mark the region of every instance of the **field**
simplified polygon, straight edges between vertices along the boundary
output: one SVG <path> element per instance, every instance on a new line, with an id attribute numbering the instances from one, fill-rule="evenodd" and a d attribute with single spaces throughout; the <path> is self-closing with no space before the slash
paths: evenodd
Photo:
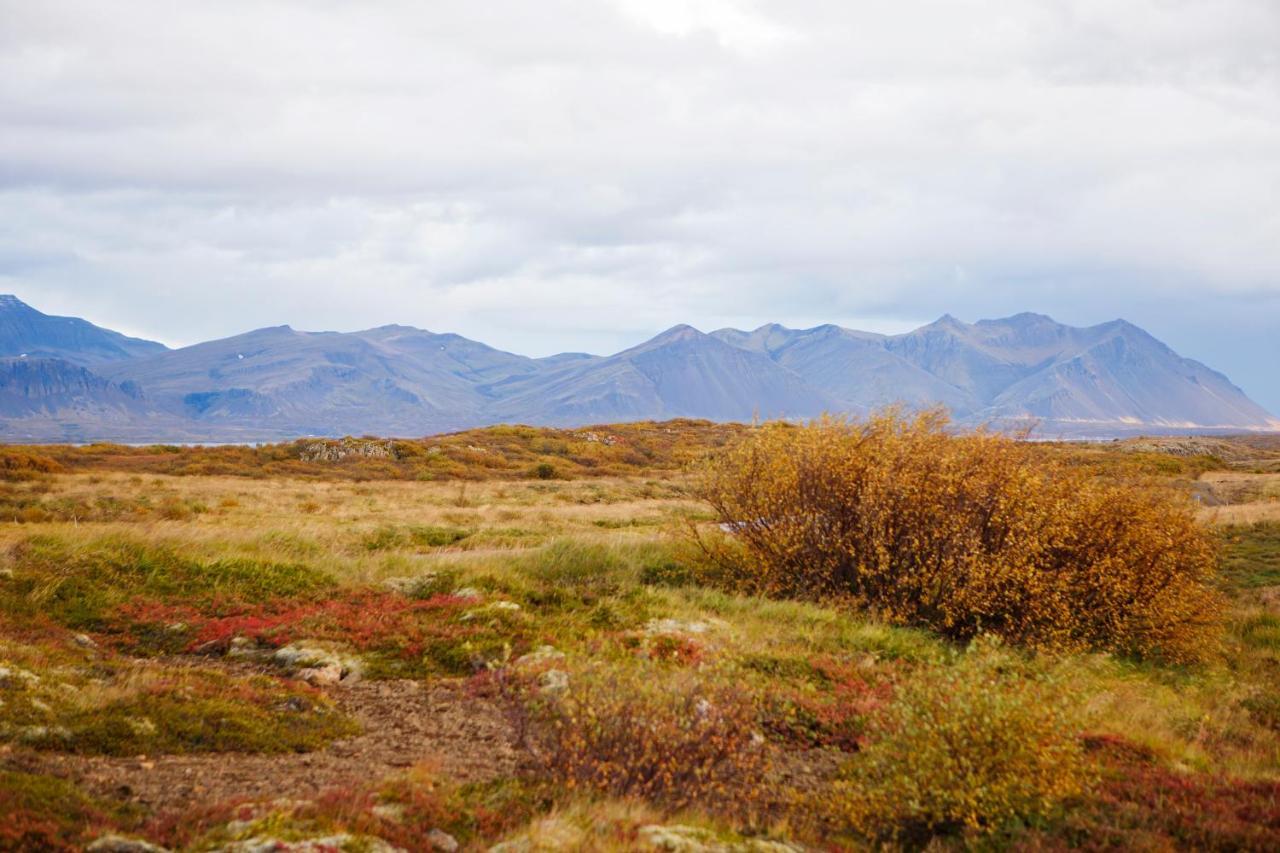
<path id="1" fill-rule="evenodd" d="M 686 421 L 562 431 L 502 427 L 411 443 L 366 439 L 246 448 L 7 448 L 0 462 L 0 849 L 79 849 L 104 835 L 143 840 L 171 849 L 750 850 L 916 848 L 1280 849 L 1280 446 L 1262 439 L 1192 439 L 1036 446 L 1035 454 L 1132 490 L 1173 489 L 1192 501 L 1221 549 L 1216 583 L 1228 602 L 1222 627 L 1197 661 L 1177 663 L 1099 651 L 1036 651 L 982 637 L 970 644 L 876 617 L 849 602 L 755 597 L 705 580 L 690 533 L 717 520 L 692 487 L 692 468 L 739 442 L 753 428 Z M 955 791 L 957 820 L 883 829 L 865 807 L 873 783 L 900 796 L 914 784 Z M 885 751 L 904 738 L 938 778 L 887 778 L 909 758 Z M 992 712 L 1009 722 L 999 754 L 970 754 Z M 1024 792 L 1010 776 L 1046 777 L 1045 788 Z M 956 758 L 990 766 L 943 770 Z"/>

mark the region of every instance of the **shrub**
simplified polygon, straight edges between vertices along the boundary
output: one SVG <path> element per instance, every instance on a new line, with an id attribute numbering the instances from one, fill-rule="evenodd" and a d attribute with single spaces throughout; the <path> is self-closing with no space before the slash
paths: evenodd
<path id="1" fill-rule="evenodd" d="M 1016 821 L 1048 816 L 1064 799 L 1082 793 L 1088 780 L 1087 763 L 1066 709 L 1069 698 L 1054 681 L 1025 671 L 996 641 L 978 640 L 954 667 L 928 669 L 900 687 L 894 701 L 871 724 L 871 745 L 848 765 L 834 788 L 836 804 L 854 828 L 877 839 L 919 842 L 935 835 L 958 832 L 991 833 Z"/>
<path id="2" fill-rule="evenodd" d="M 680 671 L 658 680 L 648 670 L 595 670 L 573 674 L 569 688 L 558 694 L 541 694 L 532 701 L 531 717 L 526 726 L 530 749 L 542 772 L 571 789 L 582 788 L 614 796 L 635 796 L 679 808 L 693 804 L 727 806 L 734 800 L 747 804 L 764 780 L 767 755 L 755 730 L 756 707 L 746 692 Z"/>
<path id="3" fill-rule="evenodd" d="M 0 481 L 19 481 L 36 479 L 47 474 L 62 472 L 66 469 L 54 459 L 29 449 L 19 448 L 6 448 L 0 451 Z"/>
<path id="4" fill-rule="evenodd" d="M 772 423 L 707 465 L 695 491 L 713 510 L 723 535 L 692 528 L 715 578 L 739 590 L 784 597 L 845 598 L 868 607 L 890 621 L 926 626 L 962 642 L 985 632 L 1035 646 L 1071 649 L 1088 647 L 1185 661 L 1204 654 L 1218 629 L 1222 601 L 1213 586 L 1217 551 L 1213 540 L 1196 521 L 1191 503 L 1164 491 L 1121 486 L 1053 462 L 1026 443 L 992 433 L 949 434 L 944 415 L 934 412 L 907 419 L 891 410 L 863 422 L 825 418 L 802 427 Z"/>
<path id="5" fill-rule="evenodd" d="M 111 828 L 122 815 L 114 814 L 110 806 L 94 801 L 66 780 L 51 776 L 20 772 L 4 769 L 0 773 L 0 850 L 80 851 L 96 832 Z"/>
<path id="6" fill-rule="evenodd" d="M 368 551 L 384 551 L 411 547 L 416 548 L 432 548 L 449 546 L 462 541 L 474 534 L 472 530 L 451 527 L 428 525 L 412 525 L 405 527 L 390 525 L 383 525 L 371 531 L 366 532 L 361 538 L 361 544 Z"/>

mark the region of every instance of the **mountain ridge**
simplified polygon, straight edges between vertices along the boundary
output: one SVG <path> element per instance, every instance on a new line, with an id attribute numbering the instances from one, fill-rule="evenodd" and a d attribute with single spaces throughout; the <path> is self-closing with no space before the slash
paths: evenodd
<path id="1" fill-rule="evenodd" d="M 46 315 L 23 302 L 12 294 L 0 294 L 0 358 L 56 358 L 77 365 L 86 366 L 167 351 L 163 344 L 131 337 L 99 327 L 80 318 Z"/>
<path id="2" fill-rule="evenodd" d="M 305 435 L 380 434 L 420 435 L 506 422 L 556 426 L 683 417 L 735 422 L 777 417 L 803 419 L 827 412 L 862 414 L 885 405 L 946 406 L 960 424 L 1014 426 L 1039 423 L 1042 433 L 1119 435 L 1141 430 L 1280 431 L 1280 422 L 1217 371 L 1179 354 L 1126 319 L 1074 328 L 1032 311 L 968 324 L 948 314 L 909 333 L 886 335 L 826 324 L 800 330 L 770 322 L 752 330 L 718 329 L 708 333 L 682 323 L 610 356 L 566 352 L 538 359 L 512 353 L 451 333 L 439 333 L 395 323 L 355 332 L 309 332 L 278 325 L 176 349 L 114 333 L 77 318 L 48 317 L 11 296 L 0 298 L 0 440 L 267 440 Z"/>

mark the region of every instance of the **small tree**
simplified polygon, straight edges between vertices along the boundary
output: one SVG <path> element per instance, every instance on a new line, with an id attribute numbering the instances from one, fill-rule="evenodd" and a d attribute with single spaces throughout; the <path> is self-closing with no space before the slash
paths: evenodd
<path id="1" fill-rule="evenodd" d="M 803 427 L 773 422 L 707 465 L 695 490 L 716 514 L 719 530 L 693 528 L 693 535 L 720 580 L 738 589 L 770 596 L 849 599 L 891 621 L 925 626 L 962 641 L 986 632 L 1038 647 L 1105 649 L 1128 654 L 1183 660 L 1199 657 L 1213 642 L 1222 606 L 1212 584 L 1216 563 L 1215 543 L 1195 518 L 1191 502 L 1171 492 L 1118 486 L 1051 462 L 1025 442 L 986 432 L 951 435 L 944 414 L 935 411 L 908 418 L 890 410 L 862 422 L 826 417 Z"/>

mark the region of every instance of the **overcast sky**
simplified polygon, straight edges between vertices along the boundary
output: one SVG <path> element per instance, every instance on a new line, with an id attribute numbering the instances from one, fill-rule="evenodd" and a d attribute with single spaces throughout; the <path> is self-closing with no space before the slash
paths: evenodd
<path id="1" fill-rule="evenodd" d="M 176 345 L 272 325 L 348 330 L 396 322 L 459 333 L 532 356 L 565 350 L 616 351 L 680 321 L 707 328 L 830 323 L 901 332 L 948 312 L 968 321 L 1033 309 L 1077 325 L 1123 317 L 1227 374 L 1273 412 L 1280 412 L 1280 3 L 1273 0 L 476 0 L 420 2 L 0 0 L 0 286 L 47 312 L 69 314 Z"/>

